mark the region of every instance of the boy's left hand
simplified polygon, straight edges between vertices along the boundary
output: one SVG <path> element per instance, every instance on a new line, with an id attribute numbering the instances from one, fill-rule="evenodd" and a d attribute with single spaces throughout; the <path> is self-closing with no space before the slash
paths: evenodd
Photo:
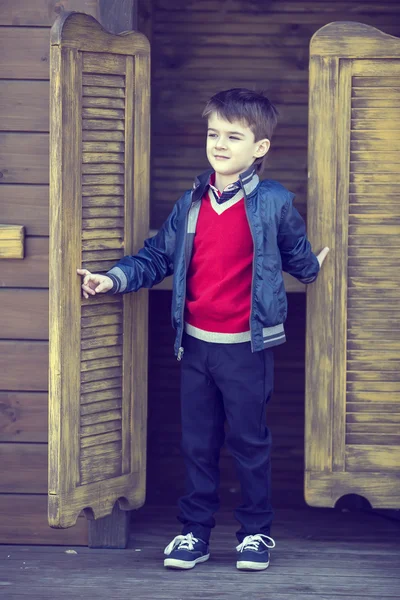
<path id="1" fill-rule="evenodd" d="M 330 247 L 324 247 L 321 251 L 317 256 L 318 261 L 320 265 L 321 268 L 322 266 L 322 264 L 328 253 L 330 249 L 328 248 Z"/>

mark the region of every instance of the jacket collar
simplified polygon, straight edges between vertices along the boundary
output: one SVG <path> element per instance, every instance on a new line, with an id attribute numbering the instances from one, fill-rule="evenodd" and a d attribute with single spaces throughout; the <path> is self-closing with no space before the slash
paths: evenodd
<path id="1" fill-rule="evenodd" d="M 259 184 L 259 178 L 256 172 L 254 165 L 251 165 L 248 169 L 239 175 L 239 181 L 244 192 L 245 196 L 247 196 L 251 194 Z M 201 199 L 210 184 L 210 179 L 215 170 L 211 169 L 208 169 L 198 176 L 195 180 L 193 186 L 193 190 L 192 201 L 194 202 Z"/>

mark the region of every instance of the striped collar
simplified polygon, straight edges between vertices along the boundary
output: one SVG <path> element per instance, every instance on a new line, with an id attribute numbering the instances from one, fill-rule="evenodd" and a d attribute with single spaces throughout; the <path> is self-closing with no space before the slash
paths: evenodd
<path id="1" fill-rule="evenodd" d="M 258 177 L 255 169 L 252 164 L 247 170 L 240 175 L 237 181 L 226 186 L 221 193 L 215 186 L 215 172 L 211 173 L 208 184 L 210 191 L 218 204 L 222 204 L 233 199 L 242 189 L 247 193 L 250 193 L 258 183 Z"/>
<path id="2" fill-rule="evenodd" d="M 259 178 L 256 172 L 254 165 L 251 165 L 248 169 L 239 175 L 239 179 L 235 183 L 228 186 L 223 191 L 221 195 L 229 192 L 229 196 L 225 197 L 222 201 L 229 200 L 240 189 L 242 189 L 246 196 L 250 195 L 259 183 Z M 213 184 L 216 180 L 211 178 L 215 176 L 215 172 L 210 169 L 197 176 L 193 186 L 193 196 L 192 201 L 200 200 L 204 193 L 208 188 L 211 190 L 216 189 Z M 218 196 L 219 205 L 221 202 L 220 196 Z M 235 188 L 229 189 L 231 186 L 235 186 Z"/>

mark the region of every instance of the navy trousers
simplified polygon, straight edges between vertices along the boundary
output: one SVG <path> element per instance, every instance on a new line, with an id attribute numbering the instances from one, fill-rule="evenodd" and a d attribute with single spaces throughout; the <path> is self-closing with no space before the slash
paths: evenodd
<path id="1" fill-rule="evenodd" d="M 271 471 L 270 460 L 271 436 L 266 424 L 266 406 L 271 396 L 273 387 L 273 349 L 252 353 L 249 342 L 234 344 L 213 343 L 202 341 L 185 334 L 184 339 L 184 354 L 181 365 L 181 402 L 182 448 L 186 469 L 186 493 L 179 501 L 179 520 L 183 525 L 182 534 L 190 532 L 207 542 L 215 522 L 214 515 L 219 507 L 219 460 L 220 450 L 225 440 L 224 424 L 226 419 L 228 427 L 226 444 L 235 461 L 237 474 L 241 487 L 242 503 L 235 511 L 235 516 L 241 525 L 236 537 L 240 543 L 246 535 L 261 533 L 269 535 L 273 516 L 271 504 Z"/>

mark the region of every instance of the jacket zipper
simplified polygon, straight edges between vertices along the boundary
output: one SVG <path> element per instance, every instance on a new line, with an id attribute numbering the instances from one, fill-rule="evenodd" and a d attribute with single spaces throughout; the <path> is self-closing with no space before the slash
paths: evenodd
<path id="1" fill-rule="evenodd" d="M 248 213 L 247 203 L 248 199 L 244 189 L 244 186 L 242 185 L 244 197 L 245 211 L 250 231 L 253 243 L 253 253 L 252 270 L 251 293 L 251 307 L 249 321 L 251 340 L 250 338 L 251 348 L 252 352 L 254 352 L 252 328 L 253 305 L 253 287 L 255 268 L 255 241 Z"/>
<path id="2" fill-rule="evenodd" d="M 187 272 L 186 264 L 187 242 L 187 233 L 189 213 L 191 209 L 192 205 L 193 195 L 192 191 L 191 197 L 191 201 L 189 209 L 187 213 L 185 221 L 184 242 L 184 270 L 185 274 L 184 281 L 184 291 L 182 303 L 181 318 L 181 329 L 179 345 L 177 357 L 177 361 L 181 361 L 184 353 L 184 349 L 182 345 L 183 334 L 184 328 L 184 315 L 186 295 L 186 278 Z"/>

